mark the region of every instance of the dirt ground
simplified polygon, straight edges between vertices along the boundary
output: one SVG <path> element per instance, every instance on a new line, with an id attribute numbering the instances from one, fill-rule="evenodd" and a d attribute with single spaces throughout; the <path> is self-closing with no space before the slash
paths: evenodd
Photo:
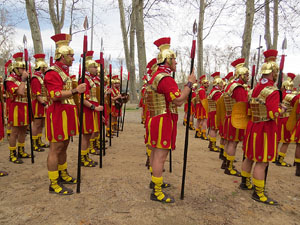
<path id="1" fill-rule="evenodd" d="M 182 124 L 182 109 L 178 126 L 177 148 L 173 153 L 173 172 L 169 174 L 169 162 L 166 162 L 164 177 L 166 181 L 173 185 L 166 192 L 175 197 L 176 202 L 172 204 L 163 204 L 149 200 L 151 191 L 149 188 L 150 174 L 145 165 L 145 147 L 143 143 L 144 128 L 140 121 L 140 110 L 127 110 L 126 115 L 126 121 L 124 129 L 119 138 L 113 138 L 112 147 L 108 148 L 104 160 L 103 168 L 82 168 L 82 174 L 81 193 L 68 196 L 61 196 L 49 194 L 48 189 L 49 183 L 46 166 L 47 152 L 41 153 L 36 153 L 35 164 L 31 164 L 30 159 L 25 159 L 21 166 L 8 162 L 8 145 L 6 139 L 0 145 L 0 169 L 9 172 L 9 176 L 0 178 L 0 224 L 8 225 L 21 224 L 78 225 L 103 224 L 107 225 L 134 224 L 142 225 L 147 224 L 210 224 L 214 225 L 223 224 L 300 224 L 300 178 L 295 176 L 295 167 L 289 168 L 278 167 L 274 164 L 270 164 L 267 186 L 268 195 L 279 201 L 280 206 L 270 206 L 258 203 L 251 199 L 252 191 L 241 191 L 238 187 L 241 178 L 232 177 L 224 174 L 220 168 L 221 162 L 218 158 L 218 154 L 208 151 L 208 142 L 194 138 L 194 132 L 190 132 L 190 139 L 184 200 L 180 200 L 180 196 L 183 160 L 183 150 L 185 129 Z M 78 139 L 77 136 L 68 148 L 68 169 L 71 175 L 76 176 L 77 166 L 77 147 Z M 286 159 L 289 163 L 293 163 L 295 145 L 290 145 Z M 236 167 L 240 169 L 242 157 L 241 143 L 238 147 Z M 68 185 L 76 192 L 76 185 Z M 29 142 L 27 138 L 26 148 L 29 152 Z M 96 161 L 99 157 L 92 156 Z M 135 105 L 129 106 L 134 109 Z"/>

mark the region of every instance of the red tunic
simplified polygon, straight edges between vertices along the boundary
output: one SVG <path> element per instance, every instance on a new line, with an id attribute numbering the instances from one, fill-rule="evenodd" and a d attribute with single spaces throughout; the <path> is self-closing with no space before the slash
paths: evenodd
<path id="1" fill-rule="evenodd" d="M 21 96 L 17 94 L 17 88 L 18 90 L 20 83 L 21 85 L 21 76 L 16 75 L 15 73 L 12 73 L 7 77 L 6 82 L 6 89 L 10 99 L 8 106 L 7 104 L 8 110 L 8 122 L 9 122 L 11 126 L 27 126 L 29 121 L 28 108 L 26 92 L 26 88 L 25 91 L 25 95 Z"/>
<path id="2" fill-rule="evenodd" d="M 245 136 L 243 144 L 243 149 L 247 158 L 251 160 L 259 162 L 263 162 L 274 161 L 276 157 L 277 153 L 277 127 L 276 120 L 279 115 L 279 104 L 280 100 L 279 91 L 273 91 L 266 99 L 265 105 L 266 105 L 268 121 L 256 122 L 249 121 L 247 127 Z M 270 86 L 274 86 L 274 81 L 263 78 L 257 85 L 254 89 L 251 97 L 253 98 L 257 97 L 264 88 Z"/>
<path id="3" fill-rule="evenodd" d="M 245 130 L 243 129 L 236 129 L 236 128 L 232 126 L 231 119 L 231 115 L 226 115 L 224 125 L 224 138 L 229 141 L 237 141 L 235 142 L 243 141 L 244 137 Z M 248 94 L 246 90 L 241 86 L 237 86 L 239 87 L 234 88 L 233 92 L 231 96 L 237 102 L 248 102 Z M 238 81 L 234 81 L 227 86 L 225 92 L 228 93 L 231 86 L 236 83 L 243 85 L 244 83 L 240 78 Z"/>
<path id="4" fill-rule="evenodd" d="M 216 123 L 216 111 L 212 111 L 208 113 L 207 127 L 214 130 L 218 129 L 218 127 Z M 217 102 L 217 100 L 221 97 L 222 93 L 218 86 L 214 86 L 211 91 L 209 95 L 210 95 L 215 91 L 217 91 L 213 94 L 212 99 L 213 101 Z"/>
<path id="5" fill-rule="evenodd" d="M 83 106 L 83 121 L 82 132 L 85 134 L 92 134 L 93 132 L 97 132 L 99 131 L 100 121 L 100 112 L 95 111 L 85 106 Z M 88 101 L 96 107 L 99 106 L 99 105 L 96 94 L 96 89 L 97 87 L 94 81 L 94 79 L 92 75 L 89 74 L 91 73 L 86 72 L 85 79 L 86 86 L 86 90 L 84 94 L 84 99 Z M 82 79 L 80 78 L 78 82 L 80 84 L 82 83 Z"/>
<path id="6" fill-rule="evenodd" d="M 42 85 L 41 80 L 43 83 L 43 76 L 41 72 L 38 71 L 33 74 L 36 75 L 32 77 L 31 81 L 31 85 L 32 95 L 34 96 L 38 96 L 47 97 L 45 96 L 41 96 L 46 93 L 42 93 Z M 35 98 L 36 99 L 32 100 L 32 104 L 33 114 L 34 118 L 41 118 L 46 116 L 46 111 L 44 106 Z M 37 76 L 41 78 L 40 81 L 38 77 L 34 77 Z"/>
<path id="7" fill-rule="evenodd" d="M 295 135 L 294 139 L 295 143 L 300 143 L 300 117 L 298 116 L 300 113 L 300 104 L 299 102 L 297 109 L 296 114 L 297 112 L 297 118 L 299 118 L 296 123 L 296 125 L 293 131 L 293 132 Z M 300 95 L 297 95 L 296 98 L 297 101 L 299 101 L 300 101 Z M 291 105 L 294 107 L 294 105 L 296 102 L 296 100 L 295 102 L 294 100 Z M 294 97 L 293 101 L 294 99 L 295 99 Z"/>
<path id="8" fill-rule="evenodd" d="M 116 102 L 112 100 L 112 116 L 115 117 L 121 116 L 121 109 L 117 109 L 115 103 L 116 105 Z M 112 88 L 112 90 L 111 97 L 114 98 L 118 96 L 119 94 L 120 96 L 120 92 L 119 89 L 115 88 Z"/>
<path id="9" fill-rule="evenodd" d="M 44 82 L 45 82 L 45 86 L 50 96 L 51 100 L 55 97 L 59 100 L 54 101 L 50 105 L 47 110 L 46 117 L 46 135 L 47 139 L 51 142 L 58 142 L 68 140 L 69 136 L 73 136 L 78 134 L 78 125 L 79 125 L 77 108 L 75 104 L 74 100 L 72 96 L 67 99 L 69 103 L 66 103 L 66 99 L 59 99 L 61 96 L 61 91 L 69 89 L 70 91 L 72 88 L 72 81 L 69 75 L 69 68 L 65 65 L 59 62 L 55 62 L 54 66 L 60 69 L 63 73 L 63 79 L 59 73 L 53 70 L 46 71 Z"/>
<path id="10" fill-rule="evenodd" d="M 190 115 L 193 115 L 191 116 L 195 115 L 195 106 L 193 102 L 195 101 L 196 95 L 195 91 L 193 89 L 192 93 L 191 104 L 191 108 Z M 184 106 L 184 112 L 187 113 L 188 109 L 188 100 L 187 100 Z"/>
<path id="11" fill-rule="evenodd" d="M 196 104 L 196 108 L 195 117 L 198 119 L 205 119 L 207 118 L 206 111 L 202 104 L 201 103 L 201 102 Z M 200 101 L 206 99 L 206 91 L 204 86 L 201 86 L 198 92 L 198 96 Z"/>
<path id="12" fill-rule="evenodd" d="M 294 137 L 293 136 L 294 132 L 291 132 L 287 130 L 286 125 L 287 121 L 289 117 L 281 117 L 277 119 L 278 131 L 278 142 L 285 143 L 293 143 L 294 141 Z M 283 90 L 282 94 L 282 98 L 283 100 L 286 96 L 288 94 L 292 93 L 291 91 Z M 294 97 L 290 103 L 292 107 L 295 104 L 296 100 L 300 99 L 298 95 Z"/>
<path id="13" fill-rule="evenodd" d="M 180 97 L 180 92 L 177 85 L 175 81 L 171 76 L 163 77 L 158 84 L 157 89 L 157 93 L 162 94 L 166 97 L 165 98 L 167 113 L 159 115 L 149 118 L 146 129 L 148 133 L 147 133 L 145 142 L 149 145 L 155 148 L 168 149 L 175 149 L 176 138 L 177 132 L 177 125 L 178 115 L 172 113 L 169 109 L 169 104 L 176 98 Z M 148 84 L 151 85 L 157 75 L 161 73 L 165 73 L 170 74 L 171 72 L 170 68 L 166 68 L 165 66 L 160 66 L 155 74 L 154 74 Z"/>

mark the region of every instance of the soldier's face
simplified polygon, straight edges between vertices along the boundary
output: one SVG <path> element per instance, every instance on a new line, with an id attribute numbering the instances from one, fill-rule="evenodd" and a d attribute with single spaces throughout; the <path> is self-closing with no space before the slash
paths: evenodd
<path id="1" fill-rule="evenodd" d="M 90 67 L 89 69 L 91 74 L 96 75 L 97 73 L 97 67 Z"/>
<path id="2" fill-rule="evenodd" d="M 74 60 L 74 55 L 73 54 L 69 54 L 67 55 L 63 55 L 63 61 L 64 59 L 63 63 L 68 66 L 70 67 L 70 65 L 71 67 Z"/>
<path id="3" fill-rule="evenodd" d="M 174 73 L 176 70 L 176 65 L 177 63 L 175 58 L 172 58 L 171 62 L 172 62 L 170 66 L 171 69 Z"/>

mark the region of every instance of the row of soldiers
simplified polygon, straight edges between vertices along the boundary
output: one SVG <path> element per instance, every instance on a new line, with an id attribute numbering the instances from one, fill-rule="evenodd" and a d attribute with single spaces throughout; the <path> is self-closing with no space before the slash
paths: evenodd
<path id="1" fill-rule="evenodd" d="M 296 76 L 292 73 L 288 73 L 287 78 L 282 84 L 282 90 L 278 89 L 275 84 L 278 79 L 279 69 L 276 60 L 278 52 L 272 49 L 264 52 L 265 60 L 260 71 L 261 77 L 252 91 L 248 84 L 250 78 L 248 68 L 244 66 L 245 58 L 239 58 L 230 64 L 236 69 L 225 77 L 226 83 L 220 76 L 220 71 L 210 75 L 213 79 L 211 91 L 206 95 L 210 83 L 204 75 L 199 78 L 200 88 L 196 89 L 196 82 L 189 83 L 192 92 L 191 117 L 197 118 L 195 138 L 199 138 L 210 141 L 208 147 L 211 152 L 219 152 L 219 158 L 223 160 L 221 167 L 227 175 L 241 177 L 240 190 L 253 190 L 252 199 L 267 204 L 274 205 L 279 204 L 265 194 L 265 184 L 269 162 L 274 162 L 279 166 L 291 167 L 284 160 L 289 143 L 296 143 L 295 161 L 296 169 L 296 176 L 300 176 L 300 121 L 298 116 L 300 109 L 299 101 L 300 95 L 294 88 L 293 81 Z M 143 108 L 142 115 L 142 121 L 145 125 L 146 131 L 147 161 L 145 165 L 149 165 L 151 175 L 155 164 L 152 158 L 153 152 L 160 152 L 156 149 L 175 150 L 177 111 L 173 110 L 172 105 L 178 97 L 185 93 L 185 88 L 181 93 L 163 85 L 173 85 L 175 81 L 164 78 L 170 76 L 171 66 L 165 68 L 168 57 L 175 60 L 175 54 L 169 52 L 169 42 L 160 47 L 160 52 L 158 58 L 150 61 L 147 67 L 150 80 L 142 87 L 142 99 L 139 105 Z M 152 176 L 152 183 L 153 191 L 150 199 L 165 202 L 174 202 L 173 198 L 162 192 L 161 188 L 169 187 L 170 185 Z M 240 141 L 243 145 L 244 154 L 241 172 L 238 171 L 234 165 L 237 146 Z M 171 130 L 170 135 L 172 146 L 167 141 L 163 140 L 165 130 Z M 187 119 L 185 114 L 183 124 L 194 130 L 192 119 L 190 124 L 186 124 Z M 172 124 L 165 124 L 164 120 L 168 114 L 172 120 Z M 216 145 L 217 135 L 220 135 L 220 146 Z M 152 122 L 158 120 L 157 127 L 151 127 Z M 164 98 L 157 98 L 158 94 L 165 94 Z M 163 63 L 159 62 L 160 57 L 165 57 Z M 278 148 L 279 143 L 282 143 L 279 153 Z M 187 103 L 184 109 L 187 113 Z M 151 129 L 156 131 L 156 134 L 151 132 Z M 165 71 L 159 69 L 164 67 Z"/>
<path id="2" fill-rule="evenodd" d="M 117 74 L 110 79 L 109 75 L 105 76 L 105 81 L 104 85 L 105 91 L 105 104 L 100 106 L 100 60 L 93 60 L 93 51 L 86 52 L 85 66 L 86 70 L 84 84 L 80 76 L 77 80 L 75 75 L 69 74 L 69 67 L 71 67 L 74 60 L 74 51 L 69 45 L 72 36 L 65 34 L 58 34 L 51 37 L 55 42 L 57 46 L 55 53 L 55 62 L 49 69 L 45 59 L 45 54 L 34 54 L 35 62 L 34 72 L 31 76 L 26 70 L 22 51 L 13 55 L 14 63 L 11 59 L 5 64 L 6 78 L 1 92 L 6 95 L 6 99 L 1 99 L 0 141 L 4 136 L 4 128 L 5 122 L 4 118 L 7 117 L 7 133 L 9 137 L 9 151 L 10 149 L 9 161 L 18 164 L 23 164 L 23 158 L 31 158 L 31 155 L 25 151 L 25 139 L 29 123 L 29 116 L 33 117 L 32 128 L 32 138 L 34 151 L 39 152 L 43 152 L 45 148 L 50 147 L 47 161 L 48 173 L 50 181 L 49 192 L 63 195 L 69 195 L 73 193 L 72 189 L 67 188 L 62 184 L 76 184 L 77 180 L 68 174 L 67 167 L 67 150 L 71 137 L 77 135 L 79 131 L 78 110 L 79 112 L 79 94 L 84 94 L 83 109 L 82 143 L 81 146 L 81 166 L 88 167 L 95 167 L 98 163 L 90 158 L 89 154 L 99 155 L 100 143 L 99 131 L 100 127 L 100 111 L 105 111 L 103 120 L 106 126 L 106 136 L 113 136 L 117 129 L 117 118 L 121 116 L 121 109 L 122 99 L 128 99 L 120 94 L 120 80 Z M 27 80 L 30 75 L 30 94 L 32 102 L 32 116 L 28 112 Z M 46 139 L 51 143 L 49 145 L 42 142 L 42 134 L 44 126 Z M 112 131 L 108 125 L 110 112 L 112 116 Z M 1 171 L 0 176 L 6 176 L 7 172 Z M 4 110 L 4 101 L 6 104 L 6 110 Z M 111 108 L 109 103 L 111 98 Z"/>

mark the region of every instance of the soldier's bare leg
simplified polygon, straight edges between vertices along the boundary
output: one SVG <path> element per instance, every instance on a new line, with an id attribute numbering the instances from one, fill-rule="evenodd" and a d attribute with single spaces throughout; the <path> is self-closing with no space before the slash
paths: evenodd
<path id="1" fill-rule="evenodd" d="M 168 154 L 170 150 L 169 149 L 165 149 L 153 148 L 151 147 L 152 151 L 151 155 L 152 175 L 153 191 L 151 194 L 151 200 L 161 201 L 164 202 L 169 203 L 173 203 L 174 199 L 163 192 L 162 193 L 162 188 L 165 187 L 169 187 L 170 185 L 163 182 L 163 177 L 162 177 L 164 166 L 164 164 L 167 158 Z M 150 186 L 151 188 L 151 184 L 150 182 Z"/>
<path id="2" fill-rule="evenodd" d="M 237 176 L 241 176 L 240 172 L 234 168 L 233 164 L 235 159 L 236 149 L 238 142 L 232 141 L 228 141 L 227 148 L 227 164 L 224 173 L 228 175 Z"/>
<path id="3" fill-rule="evenodd" d="M 253 188 L 253 186 L 251 180 L 251 172 L 253 164 L 253 161 L 246 158 L 245 158 L 243 162 L 242 163 L 242 169 L 241 173 L 242 179 L 241 183 L 239 187 L 243 190 L 252 190 Z"/>
<path id="4" fill-rule="evenodd" d="M 32 138 L 33 140 L 34 150 L 40 152 L 44 151 L 44 149 L 40 148 L 38 142 L 38 135 L 41 131 L 42 130 L 43 122 L 41 118 L 35 118 L 32 125 Z"/>
<path id="5" fill-rule="evenodd" d="M 69 139 L 61 142 L 51 142 L 47 160 L 48 173 L 50 181 L 50 183 L 49 192 L 64 195 L 69 195 L 73 193 L 73 191 L 63 186 L 62 183 L 68 183 L 75 184 L 77 181 L 68 174 L 67 169 L 67 161 L 66 163 L 67 155 L 66 153 L 69 142 Z"/>

